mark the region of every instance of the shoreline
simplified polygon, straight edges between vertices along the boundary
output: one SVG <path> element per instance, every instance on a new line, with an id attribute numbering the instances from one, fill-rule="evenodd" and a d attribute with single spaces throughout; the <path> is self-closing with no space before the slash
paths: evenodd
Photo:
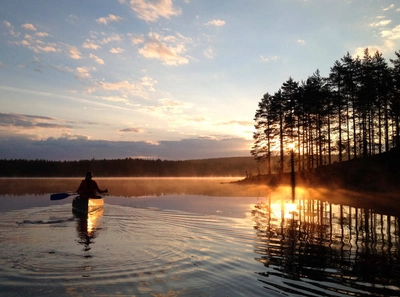
<path id="1" fill-rule="evenodd" d="M 309 170 L 295 172 L 295 176 L 296 186 L 309 187 L 323 187 L 337 190 L 341 189 L 355 191 L 362 193 L 397 194 L 400 196 L 400 150 L 393 150 L 389 152 L 371 156 L 364 158 L 359 158 L 339 163 L 337 162 L 330 165 L 325 165 Z M 291 173 L 286 172 L 281 174 L 260 175 L 249 177 L 236 182 L 240 184 L 263 184 L 273 187 L 280 185 L 291 185 Z"/>

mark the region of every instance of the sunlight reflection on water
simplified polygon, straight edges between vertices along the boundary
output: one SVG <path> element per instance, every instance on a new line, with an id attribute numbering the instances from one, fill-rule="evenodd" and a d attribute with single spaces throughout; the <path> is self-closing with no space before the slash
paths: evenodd
<path id="1" fill-rule="evenodd" d="M 242 279 L 248 284 L 240 287 L 246 292 L 258 292 L 254 288 L 256 280 L 253 276 L 255 262 L 248 261 L 252 254 L 252 246 L 244 244 L 248 239 L 234 228 L 235 219 L 221 218 L 214 219 L 181 212 L 134 208 L 114 205 L 107 205 L 103 213 L 89 223 L 87 219 L 76 217 L 72 221 L 69 207 L 61 205 L 53 208 L 50 213 L 47 208 L 38 208 L 27 211 L 9 212 L 2 220 L 0 241 L 8 243 L 1 248 L 2 262 L 0 273 L 2 292 L 9 296 L 15 289 L 18 294 L 29 292 L 52 295 L 66 294 L 66 289 L 79 293 L 90 291 L 95 294 L 115 294 L 120 291 L 129 294 L 155 294 L 163 292 L 174 292 L 181 296 L 204 294 L 219 295 L 229 291 Z M 13 233 L 4 232 L 6 227 L 14 227 Z M 21 217 L 28 217 L 28 220 L 18 221 Z M 90 278 L 90 285 L 87 284 L 86 278 Z M 253 232 L 247 230 L 246 235 Z"/>
<path id="2" fill-rule="evenodd" d="M 387 211 L 374 203 L 375 210 L 357 206 L 357 199 L 349 199 L 349 195 L 336 193 L 332 203 L 312 189 L 307 191 L 299 190 L 296 201 L 289 200 L 290 190 L 286 188 L 265 191 L 259 196 L 260 189 L 240 188 L 230 184 L 215 184 L 216 194 L 212 196 L 212 181 L 208 180 L 201 186 L 201 180 L 175 189 L 179 194 L 168 192 L 172 188 L 166 183 L 155 185 L 154 180 L 141 184 L 141 189 L 130 192 L 131 185 L 122 185 L 118 196 L 107 196 L 105 208 L 86 217 L 71 214 L 71 198 L 60 201 L 49 201 L 49 194 L 0 195 L 0 296 L 38 295 L 46 296 L 99 295 L 172 296 L 321 296 L 363 296 L 367 295 L 396 296 L 400 291 L 399 217 L 393 207 Z M 159 195 L 143 195 L 145 189 L 152 184 L 156 190 Z M 366 196 L 359 201 L 375 201 Z M 337 201 L 352 201 L 348 204 L 341 204 Z M 141 183 L 135 182 L 135 188 Z"/>

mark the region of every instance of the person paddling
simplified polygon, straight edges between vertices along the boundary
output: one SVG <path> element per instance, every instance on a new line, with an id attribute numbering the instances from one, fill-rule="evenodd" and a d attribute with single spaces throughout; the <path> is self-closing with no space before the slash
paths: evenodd
<path id="1" fill-rule="evenodd" d="M 92 178 L 93 177 L 92 172 L 87 172 L 86 175 L 86 179 L 82 180 L 80 185 L 77 191 L 78 194 L 80 194 L 80 198 L 83 199 L 96 198 L 98 192 L 99 193 L 107 193 L 108 189 L 103 190 L 99 189 L 98 185 L 97 184 Z"/>

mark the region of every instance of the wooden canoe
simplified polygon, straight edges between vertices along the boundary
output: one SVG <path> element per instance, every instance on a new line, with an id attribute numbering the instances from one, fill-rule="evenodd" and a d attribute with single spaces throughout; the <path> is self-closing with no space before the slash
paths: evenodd
<path id="1" fill-rule="evenodd" d="M 87 214 L 102 208 L 104 207 L 104 199 L 100 196 L 95 197 L 97 198 L 82 199 L 78 196 L 79 197 L 74 198 L 72 203 L 72 207 L 73 211 L 84 214 Z"/>

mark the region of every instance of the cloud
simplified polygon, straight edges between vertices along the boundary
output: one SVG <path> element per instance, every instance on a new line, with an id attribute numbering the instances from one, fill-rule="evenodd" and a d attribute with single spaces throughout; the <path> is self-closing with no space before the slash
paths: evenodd
<path id="1" fill-rule="evenodd" d="M 39 32 L 35 33 L 35 36 L 40 37 L 47 37 L 50 35 L 48 33 L 44 32 Z"/>
<path id="2" fill-rule="evenodd" d="M 236 125 L 234 126 L 238 125 L 241 126 L 248 127 L 250 126 L 251 128 L 254 124 L 254 122 L 248 121 L 231 121 L 227 122 L 224 122 L 220 124 L 223 125 Z"/>
<path id="3" fill-rule="evenodd" d="M 35 31 L 36 31 L 36 29 L 33 24 L 31 24 L 25 23 L 27 24 L 23 24 L 21 27 L 26 30 Z"/>
<path id="4" fill-rule="evenodd" d="M 391 40 L 395 40 L 400 39 L 400 25 L 397 25 L 397 26 L 389 30 L 382 30 L 381 32 L 381 36 L 386 39 Z"/>
<path id="5" fill-rule="evenodd" d="M 94 69 L 90 69 L 86 67 L 77 67 L 76 70 L 76 77 L 81 79 L 84 78 L 91 78 L 91 76 L 89 72 L 91 71 L 89 70 L 96 70 Z"/>
<path id="6" fill-rule="evenodd" d="M 117 47 L 118 48 L 112 48 L 111 47 L 110 52 L 114 54 L 119 54 L 124 52 L 125 50 L 121 48 Z"/>
<path id="7" fill-rule="evenodd" d="M 107 43 L 121 41 L 122 39 L 122 37 L 118 34 L 111 34 L 110 36 L 99 41 L 99 43 L 104 45 L 105 44 L 109 44 Z"/>
<path id="8" fill-rule="evenodd" d="M 155 91 L 154 86 L 154 85 L 158 83 L 157 81 L 148 76 L 146 76 L 141 78 L 141 85 L 149 88 L 149 90 L 154 92 Z"/>
<path id="9" fill-rule="evenodd" d="M 133 127 L 127 127 L 129 128 L 120 129 L 119 132 L 137 133 L 143 133 L 143 130 L 139 128 Z"/>
<path id="10" fill-rule="evenodd" d="M 96 20 L 97 23 L 106 25 L 110 22 L 118 22 L 122 20 L 123 20 L 123 18 L 118 16 L 112 15 L 114 14 L 109 14 L 109 16 L 107 17 L 102 17 Z"/>
<path id="11" fill-rule="evenodd" d="M 88 160 L 93 158 L 98 159 L 122 159 L 128 157 L 134 157 L 170 160 L 182 160 L 226 157 L 243 156 L 250 156 L 249 151 L 253 141 L 240 138 L 228 138 L 224 139 L 212 138 L 202 138 L 184 139 L 176 141 L 159 141 L 155 142 L 133 141 L 117 141 L 91 140 L 83 136 L 66 134 L 58 138 L 51 137 L 44 140 L 31 140 L 25 137 L 17 136 L 7 139 L 1 139 L 0 154 L 3 159 L 32 159 L 59 160 Z"/>
<path id="12" fill-rule="evenodd" d="M 208 47 L 210 48 L 207 48 L 204 52 L 205 57 L 207 57 L 209 59 L 213 59 L 214 57 L 214 53 L 212 49 L 213 48 Z"/>
<path id="13" fill-rule="evenodd" d="M 165 37 L 155 33 L 149 33 L 150 41 L 146 42 L 143 47 L 139 49 L 139 53 L 143 56 L 150 59 L 157 59 L 163 62 L 164 65 L 171 65 L 175 66 L 189 63 L 188 59 L 182 55 L 186 52 L 185 44 L 192 41 L 190 38 L 187 38 L 180 34 L 178 34 L 175 36 L 170 35 Z"/>
<path id="14" fill-rule="evenodd" d="M 83 48 L 88 49 L 97 50 L 102 47 L 89 40 L 87 40 L 83 43 L 82 47 L 83 45 Z"/>
<path id="15" fill-rule="evenodd" d="M 9 34 L 14 37 L 18 37 L 20 34 L 21 33 L 17 33 L 14 31 L 14 27 L 11 24 L 11 23 L 5 20 L 4 19 L 3 23 L 9 30 Z"/>
<path id="16" fill-rule="evenodd" d="M 96 62 L 97 63 L 101 65 L 102 65 L 106 64 L 103 62 L 105 61 L 100 58 L 92 54 L 89 55 L 90 58 L 95 60 Z"/>
<path id="17" fill-rule="evenodd" d="M 129 35 L 132 43 L 132 44 L 136 45 L 141 44 L 145 42 L 145 39 L 143 34 L 137 35 L 128 34 L 128 37 Z"/>
<path id="18" fill-rule="evenodd" d="M 58 47 L 56 43 L 42 41 L 39 36 L 35 36 L 39 38 L 35 38 L 34 36 L 27 34 L 25 34 L 22 40 L 12 41 L 10 41 L 10 44 L 13 44 L 23 46 L 28 48 L 36 53 L 47 52 L 58 52 L 62 51 Z M 21 34 L 13 32 L 13 36 L 18 38 Z M 46 35 L 46 33 L 42 33 L 38 35 Z"/>
<path id="19" fill-rule="evenodd" d="M 10 22 L 9 22 L 5 20 L 4 19 L 3 23 L 5 26 L 11 29 L 14 29 Z"/>
<path id="20" fill-rule="evenodd" d="M 172 125 L 177 121 L 185 121 L 187 124 L 187 120 L 181 116 L 183 114 L 183 110 L 190 107 L 190 104 L 180 101 L 168 98 L 164 98 L 159 100 L 157 105 L 147 106 L 145 109 L 150 112 L 154 115 L 164 119 L 168 119 L 169 124 Z M 191 121 L 193 117 L 190 117 L 190 121 Z M 177 118 L 176 115 L 181 115 Z"/>
<path id="21" fill-rule="evenodd" d="M 43 46 L 39 46 L 39 45 L 32 47 L 31 47 L 34 51 L 34 52 L 38 53 L 39 52 L 60 52 L 60 50 L 56 48 L 53 44 L 48 44 L 50 45 Z"/>
<path id="22" fill-rule="evenodd" d="M 385 7 L 381 10 L 386 11 L 393 9 L 395 7 L 394 4 L 392 4 L 387 7 Z"/>
<path id="23" fill-rule="evenodd" d="M 71 23 L 74 24 L 75 24 L 75 21 L 79 19 L 78 18 L 76 15 L 72 14 L 71 14 L 67 17 L 66 21 Z"/>
<path id="24" fill-rule="evenodd" d="M 125 98 L 129 95 L 134 96 L 138 96 L 142 98 L 148 98 L 149 92 L 153 92 L 155 91 L 154 87 L 157 81 L 147 76 L 142 78 L 137 82 L 130 82 L 126 80 L 112 83 L 108 82 L 100 82 L 98 85 L 102 90 L 110 92 L 114 92 L 115 91 L 121 93 L 123 98 Z M 122 100 L 117 100 L 120 101 Z"/>
<path id="25" fill-rule="evenodd" d="M 359 47 L 354 50 L 353 56 L 355 57 L 360 56 L 358 57 L 363 57 L 365 48 L 369 48 L 369 53 L 372 54 L 378 51 L 383 54 L 388 52 L 392 52 L 398 49 L 400 38 L 400 25 L 398 25 L 393 28 L 389 29 L 384 29 L 380 31 L 380 34 L 382 38 L 382 41 L 380 45 L 368 45 L 363 47 Z"/>
<path id="26" fill-rule="evenodd" d="M 370 45 L 366 47 L 359 47 L 354 50 L 353 57 L 358 57 L 362 58 L 364 55 L 365 48 L 368 48 L 370 56 L 371 55 L 372 55 L 377 51 L 381 53 L 382 53 L 385 51 L 385 47 L 382 46 Z"/>
<path id="27" fill-rule="evenodd" d="M 34 128 L 72 128 L 68 125 L 59 124 L 59 120 L 55 118 L 51 117 L 38 116 L 21 114 L 11 113 L 0 113 L 0 127 L 15 127 L 27 129 Z"/>
<path id="28" fill-rule="evenodd" d="M 260 57 L 261 61 L 265 62 L 269 63 L 268 62 L 276 61 L 280 58 L 278 56 L 266 57 L 265 57 L 261 55 Z"/>
<path id="29" fill-rule="evenodd" d="M 161 17 L 168 19 L 172 16 L 176 16 L 181 14 L 181 8 L 174 8 L 172 0 L 130 0 L 130 6 L 132 10 L 136 12 L 139 18 L 144 20 L 148 22 L 155 22 Z"/>
<path id="30" fill-rule="evenodd" d="M 221 20 L 217 19 L 219 20 L 212 20 L 204 24 L 207 26 L 213 26 L 220 27 L 225 25 L 226 23 L 225 21 Z"/>
<path id="31" fill-rule="evenodd" d="M 391 23 L 393 21 L 389 20 L 383 20 L 378 22 L 372 23 L 368 26 L 373 27 L 382 27 L 387 25 Z"/>
<path id="32" fill-rule="evenodd" d="M 67 54 L 73 59 L 81 59 L 81 54 L 77 47 L 68 45 L 67 48 L 68 49 Z"/>
<path id="33" fill-rule="evenodd" d="M 305 40 L 299 39 L 298 38 L 297 42 L 302 45 L 304 45 L 306 43 Z"/>

